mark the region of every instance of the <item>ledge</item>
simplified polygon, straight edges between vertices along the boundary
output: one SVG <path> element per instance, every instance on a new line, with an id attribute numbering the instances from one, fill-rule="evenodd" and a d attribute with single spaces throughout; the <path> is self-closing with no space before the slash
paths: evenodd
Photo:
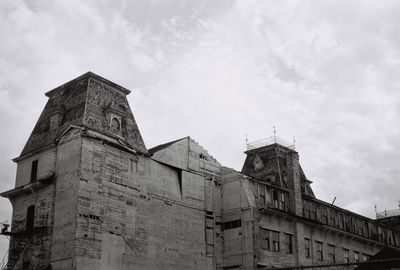
<path id="1" fill-rule="evenodd" d="M 44 179 L 37 180 L 36 182 L 27 184 L 7 191 L 0 193 L 0 196 L 7 198 L 11 198 L 24 194 L 28 193 L 32 193 L 36 190 L 38 190 L 51 184 L 55 182 L 55 178 L 53 174 L 52 176 L 49 177 Z"/>

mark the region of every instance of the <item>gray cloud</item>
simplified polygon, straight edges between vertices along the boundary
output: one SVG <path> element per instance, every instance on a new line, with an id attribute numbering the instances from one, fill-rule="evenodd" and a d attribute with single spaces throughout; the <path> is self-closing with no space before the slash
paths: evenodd
<path id="1" fill-rule="evenodd" d="M 400 68 L 399 1 L 255 1 L 183 1 L 76 1 L 15 1 L 7 0 L 0 3 L 0 33 L 3 38 L 0 44 L 0 137 L 0 179 L 3 191 L 13 187 L 16 166 L 9 159 L 18 156 L 46 101 L 43 93 L 89 70 L 133 90 L 129 98 L 143 136 L 148 147 L 184 136 L 191 135 L 222 163 L 240 171 L 244 157 L 246 133 L 252 140 L 272 135 L 272 126 L 277 125 L 279 135 L 287 139 L 295 135 L 303 169 L 310 179 L 319 198 L 330 201 L 336 196 L 338 205 L 372 217 L 375 203 L 382 210 L 396 207 L 399 198 L 395 191 L 398 183 L 400 153 L 398 124 L 400 113 L 398 83 Z M 3 199 L 0 209 L 0 219 L 9 219 L 11 210 L 9 202 Z M 3 248 L 7 241 L 0 238 L 0 244 Z"/>

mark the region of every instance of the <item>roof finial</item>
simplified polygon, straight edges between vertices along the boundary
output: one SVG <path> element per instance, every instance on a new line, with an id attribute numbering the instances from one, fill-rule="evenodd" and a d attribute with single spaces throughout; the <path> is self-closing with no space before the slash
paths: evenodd
<path id="1" fill-rule="evenodd" d="M 296 140 L 294 135 L 293 138 L 293 146 L 295 150 L 296 144 Z"/>
<path id="2" fill-rule="evenodd" d="M 276 143 L 276 128 L 277 127 L 273 126 L 274 139 L 274 143 Z"/>
<path id="3" fill-rule="evenodd" d="M 246 138 L 245 137 L 246 142 L 246 147 L 248 144 L 248 137 L 247 132 L 245 136 Z"/>

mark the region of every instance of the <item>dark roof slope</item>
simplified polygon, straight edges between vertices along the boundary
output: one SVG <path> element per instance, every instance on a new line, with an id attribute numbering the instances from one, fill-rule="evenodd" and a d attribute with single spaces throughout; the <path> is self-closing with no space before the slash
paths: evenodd
<path id="1" fill-rule="evenodd" d="M 190 137 L 188 136 L 172 141 L 162 144 L 161 144 L 149 149 L 148 151 L 150 154 L 154 154 L 154 153 L 166 148 L 175 143 L 184 139 L 186 139 Z"/>
<path id="2" fill-rule="evenodd" d="M 127 89 L 91 72 L 88 72 L 46 93 L 46 95 L 49 99 L 34 128 L 21 154 L 23 156 L 44 146 L 54 143 L 57 138 L 71 125 L 83 126 L 109 135 L 114 136 L 106 115 L 107 110 L 121 116 L 122 123 L 121 132 L 117 137 L 124 140 L 125 143 L 137 151 L 148 154 L 144 143 L 128 102 L 126 95 L 131 92 Z M 57 114 L 61 115 L 59 121 L 58 127 L 54 129 L 50 129 L 50 119 Z"/>

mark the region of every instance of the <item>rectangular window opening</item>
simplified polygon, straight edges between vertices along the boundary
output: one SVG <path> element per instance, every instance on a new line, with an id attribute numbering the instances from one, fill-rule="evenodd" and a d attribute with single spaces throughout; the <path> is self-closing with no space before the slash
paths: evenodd
<path id="1" fill-rule="evenodd" d="M 37 181 L 38 164 L 38 160 L 33 160 L 31 166 L 31 175 L 30 182 L 33 183 Z"/>

